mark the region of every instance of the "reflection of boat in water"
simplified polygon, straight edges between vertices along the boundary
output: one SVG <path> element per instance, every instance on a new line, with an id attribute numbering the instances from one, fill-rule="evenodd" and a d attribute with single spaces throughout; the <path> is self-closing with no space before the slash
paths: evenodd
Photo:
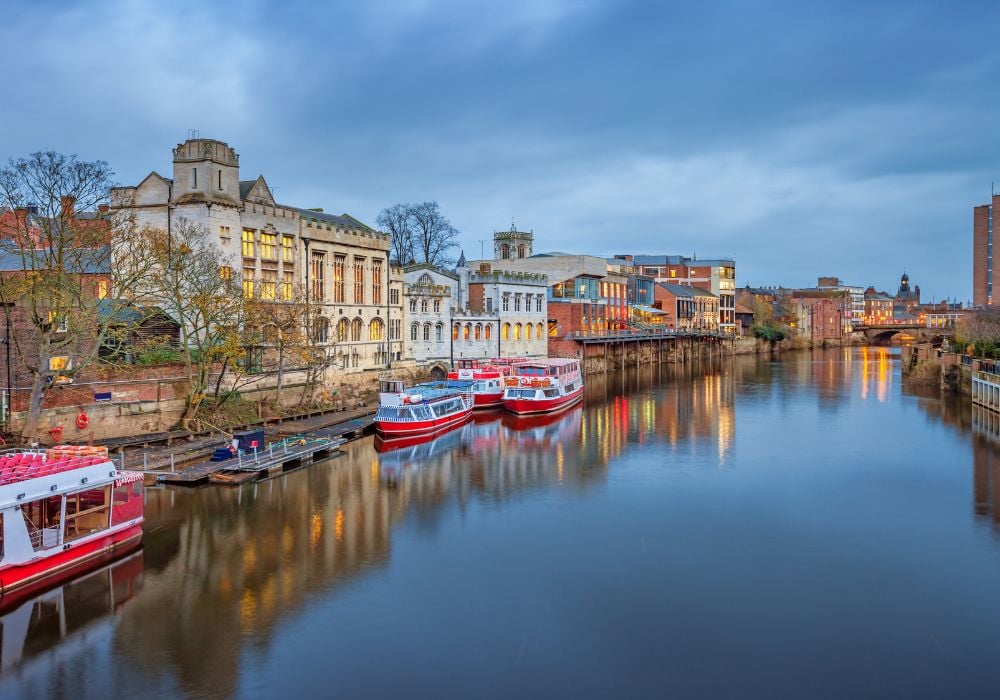
<path id="1" fill-rule="evenodd" d="M 578 405 L 568 411 L 555 414 L 520 415 L 512 414 L 503 415 L 502 423 L 504 427 L 508 429 L 510 439 L 523 446 L 555 442 L 560 442 L 570 439 L 579 432 L 583 414 L 583 406 Z"/>
<path id="2" fill-rule="evenodd" d="M 103 567 L 62 585 L 33 596 L 19 595 L 16 600 L 5 597 L 4 613 L 0 619 L 0 634 L 2 638 L 0 649 L 0 672 L 4 673 L 20 667 L 58 645 L 62 645 L 81 633 L 83 641 L 95 637 L 86 633 L 103 622 L 110 621 L 115 613 L 141 590 L 143 575 L 143 552 L 139 550 Z"/>
<path id="3" fill-rule="evenodd" d="M 407 438 L 387 439 L 376 435 L 375 446 L 383 472 L 390 476 L 394 473 L 415 465 L 458 447 L 462 442 L 471 425 L 455 426 L 446 432 L 433 435 L 426 435 Z"/>

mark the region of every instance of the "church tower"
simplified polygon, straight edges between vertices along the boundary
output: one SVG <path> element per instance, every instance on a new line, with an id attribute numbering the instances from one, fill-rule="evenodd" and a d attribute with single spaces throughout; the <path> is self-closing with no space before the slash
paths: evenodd
<path id="1" fill-rule="evenodd" d="M 512 221 L 511 229 L 507 231 L 495 231 L 493 235 L 494 241 L 494 259 L 498 260 L 526 258 L 532 256 L 533 232 L 518 231 Z"/>

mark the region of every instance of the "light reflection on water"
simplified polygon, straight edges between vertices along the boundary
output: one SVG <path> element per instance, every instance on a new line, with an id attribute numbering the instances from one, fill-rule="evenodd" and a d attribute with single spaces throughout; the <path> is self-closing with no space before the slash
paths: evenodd
<path id="1" fill-rule="evenodd" d="M 989 695 L 1000 674 L 992 660 L 1000 650 L 998 511 L 1000 480 L 994 459 L 1000 424 L 988 416 L 974 419 L 968 403 L 900 386 L 897 355 L 885 348 L 795 354 L 778 361 L 751 356 L 692 368 L 662 367 L 588 378 L 586 404 L 560 416 L 529 419 L 490 413 L 436 440 L 378 452 L 371 437 L 347 445 L 341 457 L 251 486 L 149 492 L 145 546 L 140 555 L 34 600 L 3 616 L 1 693 L 21 697 L 273 696 L 416 697 L 599 696 L 784 696 Z"/>

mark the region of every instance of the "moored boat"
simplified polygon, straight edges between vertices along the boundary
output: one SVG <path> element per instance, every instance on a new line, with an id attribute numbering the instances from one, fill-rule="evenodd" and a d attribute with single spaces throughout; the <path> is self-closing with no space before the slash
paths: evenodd
<path id="1" fill-rule="evenodd" d="M 511 365 L 486 363 L 479 360 L 469 359 L 462 359 L 457 362 L 458 366 L 448 374 L 448 380 L 473 381 L 472 390 L 474 401 L 474 408 L 480 409 L 501 407 L 504 391 L 503 377 L 511 375 Z"/>
<path id="2" fill-rule="evenodd" d="M 505 409 L 520 415 L 562 412 L 583 399 L 583 382 L 579 360 L 568 358 L 548 358 L 525 361 L 515 366 L 512 375 L 506 378 L 503 405 Z"/>
<path id="3" fill-rule="evenodd" d="M 422 384 L 406 389 L 400 380 L 383 380 L 380 384 L 380 405 L 375 417 L 375 429 L 384 436 L 395 437 L 435 434 L 465 422 L 470 418 L 474 403 L 471 382 L 448 381 Z"/>
<path id="4" fill-rule="evenodd" d="M 56 583 L 138 545 L 142 535 L 143 509 L 142 473 L 118 471 L 103 449 L 63 446 L 43 451 L 25 451 L 0 456 L 0 548 L 0 589 L 4 600 L 16 591 L 20 594 Z"/>

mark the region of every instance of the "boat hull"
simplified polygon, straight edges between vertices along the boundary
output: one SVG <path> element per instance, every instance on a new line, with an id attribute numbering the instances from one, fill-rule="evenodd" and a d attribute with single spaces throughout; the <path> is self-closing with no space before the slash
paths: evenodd
<path id="1" fill-rule="evenodd" d="M 91 568 L 121 555 L 139 546 L 142 535 L 142 519 L 113 529 L 98 536 L 60 550 L 52 554 L 20 564 L 13 564 L 0 567 L 0 606 L 5 608 L 25 596 L 66 581 Z"/>
<path id="2" fill-rule="evenodd" d="M 583 386 L 564 396 L 548 399 L 503 399 L 503 405 L 506 410 L 518 415 L 549 414 L 557 413 L 568 409 L 582 400 L 584 391 Z"/>
<path id="3" fill-rule="evenodd" d="M 501 407 L 503 404 L 503 389 L 498 392 L 482 393 L 474 393 L 474 409 L 485 409 Z"/>
<path id="4" fill-rule="evenodd" d="M 417 421 L 376 421 L 376 430 L 384 436 L 395 437 L 425 435 L 433 435 L 468 421 L 472 414 L 473 406 L 470 405 L 459 412 L 431 420 Z"/>

